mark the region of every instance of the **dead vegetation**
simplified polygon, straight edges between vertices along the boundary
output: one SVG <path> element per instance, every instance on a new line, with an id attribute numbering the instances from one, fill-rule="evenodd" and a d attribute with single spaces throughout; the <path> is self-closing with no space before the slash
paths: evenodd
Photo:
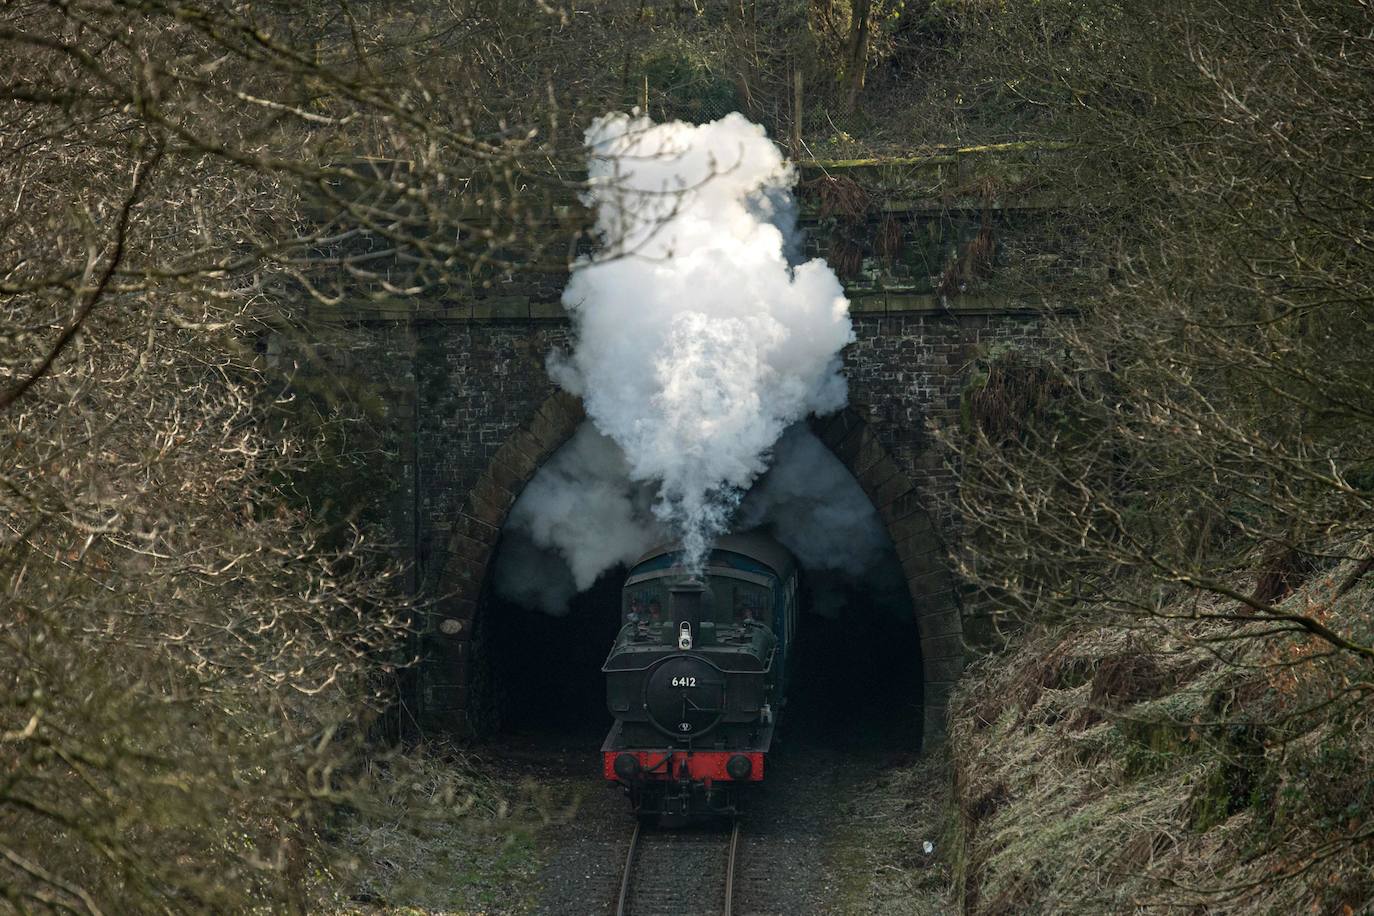
<path id="1" fill-rule="evenodd" d="M 1041 356 L 1006 347 L 988 349 L 976 359 L 961 399 L 961 422 L 966 431 L 982 436 L 990 443 L 1000 444 L 1021 438 L 1032 425 L 1045 423 L 1060 406 L 1060 402 L 1069 392 L 1069 387 L 1060 370 Z"/>
<path id="2" fill-rule="evenodd" d="M 538 827 L 570 813 L 530 786 L 500 780 L 462 751 L 449 745 L 429 745 L 372 759 L 366 775 L 369 791 L 358 796 L 356 805 L 335 820 L 330 841 L 339 854 L 317 907 L 330 913 L 521 912 L 532 907 L 540 858 L 535 839 Z"/>
<path id="3" fill-rule="evenodd" d="M 861 276 L 866 248 L 865 241 L 868 231 L 868 217 L 873 204 L 872 196 L 861 184 L 844 175 L 823 175 L 804 184 L 801 191 L 816 198 L 820 219 L 830 227 L 826 261 L 841 278 L 852 279 Z"/>
<path id="4" fill-rule="evenodd" d="M 298 321 L 347 297 L 414 296 L 513 256 L 535 261 L 543 239 L 525 231 L 550 195 L 466 200 L 451 176 L 512 178 L 530 135 L 510 139 L 491 108 L 519 104 L 487 79 L 485 38 L 466 39 L 487 11 L 465 3 L 442 12 L 404 4 L 359 23 L 339 5 L 19 3 L 6 4 L 0 35 L 0 173 L 7 190 L 0 222 L 0 910 L 88 913 L 308 911 L 335 855 L 326 838 L 335 813 L 367 793 L 371 731 L 395 690 L 412 613 L 373 501 L 356 483 L 387 458 L 356 404 L 306 391 L 279 345 L 292 340 L 302 361 L 315 341 Z M 488 89 L 486 111 L 463 111 L 472 84 Z M 442 70 L 446 93 L 423 89 Z"/>
<path id="5" fill-rule="evenodd" d="M 953 726 L 960 887 L 970 913 L 1187 911 L 1251 913 L 1357 913 L 1374 906 L 1374 738 L 1370 550 L 1374 540 L 1374 379 L 1366 351 L 1374 324 L 1368 168 L 1373 149 L 1365 133 L 1372 58 L 1370 6 L 1321 1 L 1293 7 L 1260 3 L 1162 0 L 1150 3 L 988 5 L 980 62 L 1035 109 L 1046 139 L 1071 143 L 1064 172 L 1044 172 L 1051 193 L 1079 201 L 1083 253 L 1103 269 L 1097 289 L 1078 289 L 1076 314 L 1050 323 L 1054 349 L 1033 355 L 987 353 L 971 374 L 959 437 L 947 437 L 961 462 L 957 509 L 967 525 L 955 561 L 979 597 L 968 605 L 1014 646 L 1007 656 L 979 662 L 958 701 Z M 1063 302 L 1064 290 L 1047 281 L 1039 290 L 1044 303 Z"/>
<path id="6" fill-rule="evenodd" d="M 1072 627 L 1028 632 L 1008 654 L 981 664 L 962 687 L 953 714 L 955 869 L 964 909 L 971 913 L 1121 912 L 1135 909 L 1200 907 L 1209 912 L 1260 913 L 1362 913 L 1374 896 L 1374 692 L 1358 659 L 1329 651 L 1314 638 L 1291 635 L 1270 642 L 1252 638 L 1261 624 L 1227 627 L 1181 617 L 1142 629 Z M 1341 592 L 1357 564 L 1348 563 L 1308 580 L 1283 603 L 1361 633 L 1374 629 L 1374 589 L 1367 581 Z M 1195 596 L 1180 596 L 1184 609 Z"/>

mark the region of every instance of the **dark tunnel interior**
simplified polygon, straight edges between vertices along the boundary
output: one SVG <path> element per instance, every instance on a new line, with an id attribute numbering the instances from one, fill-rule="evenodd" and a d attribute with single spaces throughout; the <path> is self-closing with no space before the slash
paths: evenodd
<path id="1" fill-rule="evenodd" d="M 914 750 L 920 747 L 922 728 L 922 674 L 919 636 L 909 598 L 850 584 L 840 591 L 842 602 L 834 613 L 807 613 L 798 641 L 797 668 L 787 707 L 791 727 L 806 730 L 807 740 L 849 747 Z M 804 592 L 803 607 L 817 604 Z"/>
<path id="2" fill-rule="evenodd" d="M 604 735 L 612 721 L 605 705 L 605 689 L 601 668 L 619 628 L 619 594 L 626 570 L 622 567 L 607 572 L 588 590 L 573 598 L 569 614 L 560 617 L 524 607 L 491 593 L 487 609 L 491 630 L 492 670 L 503 732 L 567 736 Z"/>
<path id="3" fill-rule="evenodd" d="M 804 581 L 795 674 L 782 721 L 782 734 L 817 743 L 911 751 L 920 747 L 922 727 L 920 643 L 909 598 L 890 589 L 868 588 L 861 584 L 827 587 L 823 603 Z M 612 722 L 606 707 L 602 665 L 618 630 L 619 593 L 627 570 L 622 566 L 603 575 L 590 590 L 576 596 L 567 615 L 560 617 L 522 607 L 489 592 L 486 609 L 490 630 L 490 669 L 503 733 L 538 740 L 599 744 Z M 829 609 L 825 614 L 813 612 L 822 603 Z"/>

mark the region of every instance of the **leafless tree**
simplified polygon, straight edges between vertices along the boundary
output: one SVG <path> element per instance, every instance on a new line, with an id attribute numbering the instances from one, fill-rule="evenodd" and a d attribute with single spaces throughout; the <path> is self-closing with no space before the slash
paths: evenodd
<path id="1" fill-rule="evenodd" d="M 290 421 L 305 393 L 271 364 L 257 344 L 269 334 L 308 344 L 307 314 L 352 299 L 399 299 L 485 283 L 513 265 L 565 264 L 567 239 L 554 212 L 578 187 L 563 172 L 577 144 L 547 73 L 518 55 L 565 41 L 566 16 L 538 5 L 134 2 L 8 3 L 0 20 L 0 173 L 5 191 L 0 224 L 0 801 L 0 899 L 21 911 L 130 912 L 307 909 L 316 864 L 328 859 L 315 834 L 352 789 L 362 740 L 400 654 L 407 612 L 381 532 L 324 510 L 296 485 L 300 470 L 341 461 L 328 403 L 312 428 Z"/>
<path id="2" fill-rule="evenodd" d="M 1020 628 L 1052 621 L 1143 630 L 1146 641 L 1206 648 L 1270 701 L 1218 707 L 1199 728 L 1259 728 L 1270 775 L 1294 780 L 1335 742 L 1347 756 L 1325 775 L 1360 796 L 1369 782 L 1374 649 L 1369 613 L 1344 600 L 1374 567 L 1374 377 L 1367 351 L 1374 334 L 1374 192 L 1369 99 L 1374 93 L 1374 17 L 1368 4 L 1086 4 L 1063 2 L 974 13 L 981 86 L 1031 112 L 1027 124 L 1076 150 L 1046 169 L 1049 185 L 1068 202 L 1102 279 L 1070 292 L 1083 305 L 1079 317 L 1058 327 L 1062 349 L 1046 357 L 993 352 L 968 394 L 968 428 L 958 446 L 963 476 L 960 510 L 971 526 L 959 561 L 963 575 L 982 589 L 988 610 Z M 1222 874 L 1196 881 L 1235 906 L 1288 881 L 1306 889 L 1296 896 L 1320 909 L 1367 885 L 1337 881 L 1324 890 L 1314 875 L 1367 868 L 1371 850 L 1368 813 L 1358 806 L 1328 832 L 1329 799 L 1314 790 L 1267 812 L 1284 845 L 1251 852 L 1285 863 L 1263 874 L 1235 853 Z"/>

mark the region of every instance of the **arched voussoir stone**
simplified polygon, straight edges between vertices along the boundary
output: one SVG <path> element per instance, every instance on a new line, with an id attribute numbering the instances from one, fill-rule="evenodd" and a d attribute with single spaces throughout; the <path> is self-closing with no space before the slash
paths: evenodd
<path id="1" fill-rule="evenodd" d="M 560 391 L 546 399 L 522 426 L 507 436 L 469 492 L 452 528 L 439 585 L 440 605 L 430 622 L 421 691 L 421 718 L 458 732 L 473 723 L 473 711 L 466 708 L 483 689 L 475 672 L 482 670 L 480 624 L 481 603 L 503 525 L 517 497 L 538 470 L 573 434 L 586 417 L 579 399 Z M 926 739 L 937 739 L 945 733 L 949 695 L 964 663 L 961 618 L 937 525 L 923 504 L 911 470 L 885 448 L 877 430 L 855 409 L 849 407 L 831 416 L 810 421 L 813 431 L 852 473 L 877 510 L 898 553 L 911 596 L 921 646 L 923 682 L 923 728 Z"/>
<path id="2" fill-rule="evenodd" d="M 809 421 L 813 432 L 847 467 L 873 503 L 897 551 L 911 597 L 922 649 L 923 707 L 923 731 L 926 739 L 937 739 L 945 735 L 949 687 L 963 667 L 962 621 L 937 524 L 924 505 L 911 474 L 884 446 L 877 430 L 852 406 L 833 415 Z"/>
<path id="3" fill-rule="evenodd" d="M 475 635 L 480 641 L 479 610 L 502 529 L 516 498 L 547 459 L 570 438 L 586 417 L 580 399 L 560 390 L 547 398 L 521 426 L 508 435 L 492 456 L 486 468 L 468 492 L 446 542 L 435 610 L 428 615 L 423 633 L 418 696 L 418 718 L 424 729 L 461 733 L 470 730 L 473 718 L 468 707 L 474 692 L 474 672 L 481 669 L 480 647 L 472 645 Z"/>
<path id="4" fill-rule="evenodd" d="M 495 452 L 481 475 L 469 491 L 457 524 L 448 544 L 448 553 L 439 585 L 442 602 L 457 599 L 478 600 L 494 550 L 507 516 L 518 495 L 544 462 L 569 439 L 586 417 L 580 400 L 561 389 L 546 399 L 523 426 L 511 434 Z"/>

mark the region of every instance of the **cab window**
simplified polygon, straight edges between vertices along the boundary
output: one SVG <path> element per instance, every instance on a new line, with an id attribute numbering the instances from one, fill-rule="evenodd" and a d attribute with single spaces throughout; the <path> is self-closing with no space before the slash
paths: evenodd
<path id="1" fill-rule="evenodd" d="M 623 622 L 629 622 L 632 618 L 644 623 L 656 623 L 668 619 L 667 590 L 660 582 L 645 582 L 624 588 L 622 618 Z"/>
<path id="2" fill-rule="evenodd" d="M 770 604 L 770 590 L 765 587 L 737 580 L 734 584 L 734 591 L 732 605 L 732 621 L 739 626 L 749 620 L 771 625 L 769 610 Z"/>

